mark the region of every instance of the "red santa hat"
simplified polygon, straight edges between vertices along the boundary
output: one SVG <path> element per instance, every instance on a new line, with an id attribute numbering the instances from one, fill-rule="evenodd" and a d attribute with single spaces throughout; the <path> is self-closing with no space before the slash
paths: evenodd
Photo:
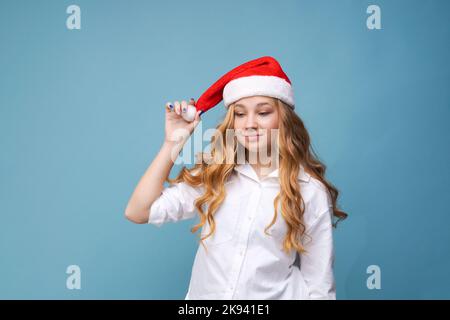
<path id="1" fill-rule="evenodd" d="M 258 95 L 268 96 L 280 99 L 293 109 L 295 105 L 293 90 L 291 82 L 275 58 L 269 56 L 265 56 L 244 63 L 236 67 L 222 76 L 200 96 L 196 103 L 196 109 L 203 113 L 217 105 L 222 99 L 226 107 L 242 98 Z"/>

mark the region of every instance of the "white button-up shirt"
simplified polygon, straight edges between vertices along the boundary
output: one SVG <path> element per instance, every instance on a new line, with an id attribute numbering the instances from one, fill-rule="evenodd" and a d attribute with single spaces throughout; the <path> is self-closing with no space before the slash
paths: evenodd
<path id="1" fill-rule="evenodd" d="M 226 184 L 226 198 L 214 216 L 216 224 L 215 233 L 204 240 L 207 251 L 200 243 L 195 257 L 188 291 L 184 299 L 336 299 L 334 273 L 333 275 L 334 254 L 332 228 L 332 207 L 331 198 L 325 186 L 318 180 L 306 173 L 301 165 L 298 178 L 303 199 L 305 203 L 304 222 L 307 234 L 312 238 L 304 237 L 303 245 L 308 252 L 300 255 L 293 249 L 288 255 L 282 249 L 283 240 L 288 228 L 279 208 L 276 223 L 266 231 L 273 236 L 264 233 L 264 228 L 271 223 L 274 213 L 273 201 L 280 189 L 277 169 L 260 180 L 252 166 L 246 163 L 237 165 Z M 196 217 L 198 213 L 194 205 L 195 199 L 204 193 L 203 187 L 193 187 L 184 182 L 180 182 L 165 188 L 159 198 L 155 200 L 150 209 L 148 223 L 160 226 L 166 222 L 173 222 Z M 201 231 L 202 236 L 210 232 L 207 221 Z"/>

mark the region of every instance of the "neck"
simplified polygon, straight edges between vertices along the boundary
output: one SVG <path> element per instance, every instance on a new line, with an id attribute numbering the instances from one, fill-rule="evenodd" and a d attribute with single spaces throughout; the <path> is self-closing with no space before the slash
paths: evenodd
<path id="1" fill-rule="evenodd" d="M 251 156 L 248 158 L 250 159 L 249 163 L 255 171 L 260 178 L 266 176 L 278 168 L 278 164 L 275 158 L 275 162 L 270 156 L 268 159 L 260 159 L 260 157 L 253 155 L 253 157 Z"/>

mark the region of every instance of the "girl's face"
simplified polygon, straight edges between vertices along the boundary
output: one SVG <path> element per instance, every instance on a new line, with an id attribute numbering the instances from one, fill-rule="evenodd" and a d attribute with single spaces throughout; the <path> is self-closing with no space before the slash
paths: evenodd
<path id="1" fill-rule="evenodd" d="M 271 131 L 271 129 L 278 129 L 279 117 L 278 110 L 271 98 L 263 96 L 253 96 L 249 97 L 243 98 L 235 102 L 234 111 L 234 128 L 238 142 L 251 152 L 257 152 L 263 148 L 267 148 L 269 153 L 271 149 L 271 137 L 276 131 Z"/>

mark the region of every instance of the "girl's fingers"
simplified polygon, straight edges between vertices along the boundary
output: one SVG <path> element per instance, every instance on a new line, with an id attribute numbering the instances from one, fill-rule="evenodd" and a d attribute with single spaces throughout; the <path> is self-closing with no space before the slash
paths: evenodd
<path id="1" fill-rule="evenodd" d="M 201 119 L 200 120 L 200 116 L 201 110 L 198 110 L 196 114 L 193 122 L 194 128 L 197 126 Z"/>
<path id="2" fill-rule="evenodd" d="M 181 103 L 181 111 L 182 113 L 186 113 L 188 104 L 187 103 L 184 99 Z"/>
<path id="3" fill-rule="evenodd" d="M 188 102 L 184 100 L 180 102 L 181 101 L 175 101 L 174 103 L 170 102 L 167 102 L 165 106 L 167 112 L 174 112 L 179 115 L 180 115 L 185 112 L 187 112 L 188 105 L 196 106 L 195 105 L 195 99 L 191 98 L 189 101 L 189 104 Z M 198 111 L 196 115 L 196 120 L 198 117 L 198 113 L 201 111 Z"/>
<path id="4" fill-rule="evenodd" d="M 175 101 L 174 104 L 175 113 L 179 115 L 180 115 L 181 111 L 181 106 L 179 101 Z"/>
<path id="5" fill-rule="evenodd" d="M 171 102 L 167 102 L 165 106 L 167 112 L 169 112 L 173 111 L 174 107 L 172 103 Z"/>

